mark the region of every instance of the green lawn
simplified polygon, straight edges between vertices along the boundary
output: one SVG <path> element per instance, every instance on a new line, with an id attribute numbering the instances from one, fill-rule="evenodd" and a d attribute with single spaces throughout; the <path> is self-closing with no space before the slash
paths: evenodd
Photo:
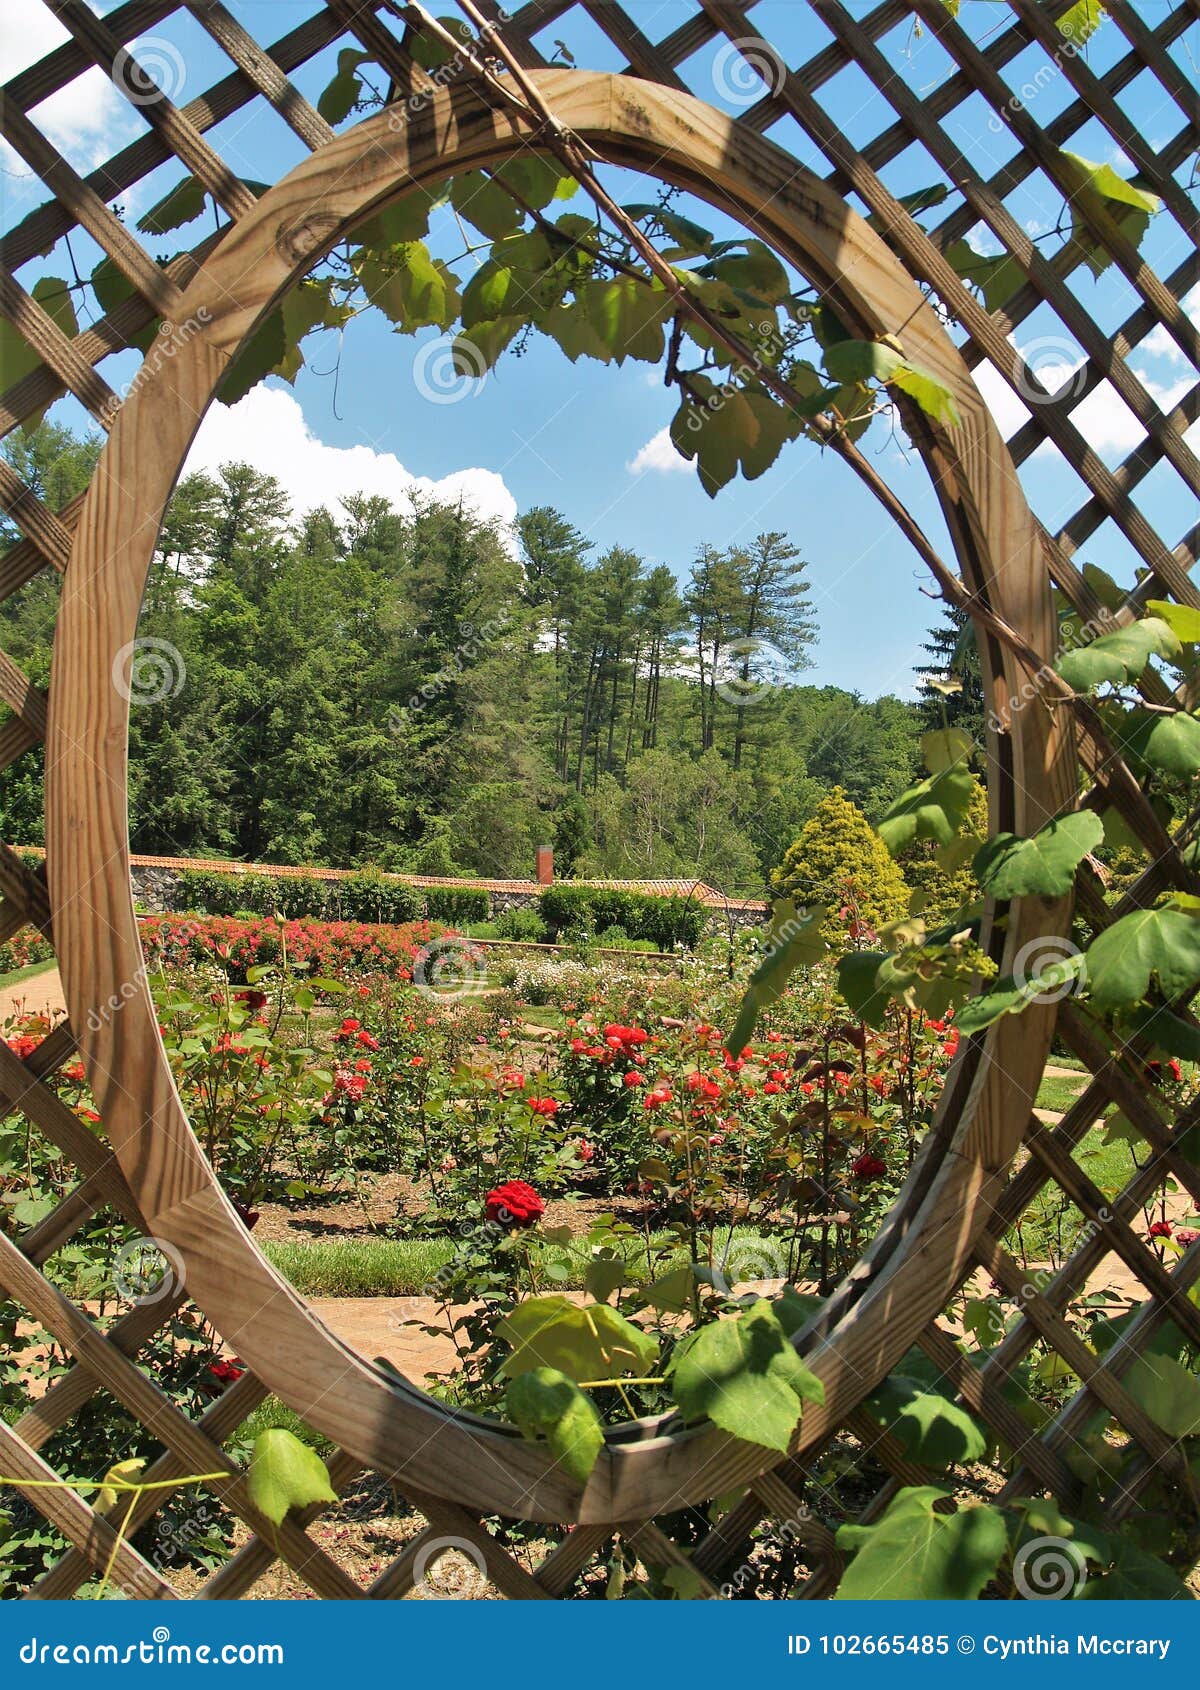
<path id="1" fill-rule="evenodd" d="M 1065 1076 L 1044 1076 L 1037 1094 L 1037 1107 L 1065 1114 L 1086 1088 L 1086 1075 L 1078 1078 Z"/>
<path id="2" fill-rule="evenodd" d="M 434 1281 L 439 1270 L 452 1259 L 456 1246 L 453 1239 L 394 1239 L 369 1237 L 359 1238 L 266 1242 L 264 1254 L 301 1294 L 313 1297 L 391 1297 L 419 1294 Z M 779 1238 L 763 1240 L 755 1230 L 735 1229 L 733 1267 L 741 1273 L 740 1263 L 749 1266 L 747 1277 L 779 1277 L 767 1271 L 784 1245 Z M 545 1289 L 583 1289 L 583 1262 L 578 1251 L 571 1259 L 571 1270 L 566 1280 L 548 1280 Z M 531 1247 L 535 1266 L 564 1260 L 564 1250 L 554 1246 Z M 631 1278 L 645 1276 L 644 1243 L 630 1243 Z M 657 1271 L 661 1273 L 688 1260 L 687 1251 L 676 1245 Z M 673 1234 L 654 1234 L 655 1245 L 674 1245 Z"/>
<path id="3" fill-rule="evenodd" d="M 29 964 L 21 968 L 0 975 L 0 988 L 7 988 L 26 980 L 30 980 L 51 970 L 56 966 L 55 960 L 53 958 Z"/>

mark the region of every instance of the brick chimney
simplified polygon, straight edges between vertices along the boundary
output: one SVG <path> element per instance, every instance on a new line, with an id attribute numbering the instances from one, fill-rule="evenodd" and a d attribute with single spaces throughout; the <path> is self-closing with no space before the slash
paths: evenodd
<path id="1" fill-rule="evenodd" d="M 553 861 L 553 849 L 548 845 L 539 846 L 536 853 L 536 875 L 537 883 L 541 886 L 548 886 L 552 884 L 554 876 Z"/>

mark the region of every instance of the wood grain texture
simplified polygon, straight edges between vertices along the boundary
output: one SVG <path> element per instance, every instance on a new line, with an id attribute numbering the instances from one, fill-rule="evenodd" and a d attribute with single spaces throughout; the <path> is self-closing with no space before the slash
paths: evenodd
<path id="1" fill-rule="evenodd" d="M 406 128 L 386 112 L 337 137 L 267 193 L 229 233 L 170 310 L 173 323 L 191 326 L 177 356 L 140 384 L 119 414 L 75 533 L 54 650 L 47 766 L 47 835 L 55 933 L 72 1021 L 118 1161 L 151 1231 L 181 1251 L 190 1294 L 268 1387 L 365 1466 L 472 1510 L 545 1521 L 640 1521 L 755 1478 L 771 1458 L 712 1429 L 623 1428 L 614 1433 L 583 1495 L 546 1457 L 507 1428 L 449 1410 L 346 1349 L 260 1255 L 215 1181 L 174 1088 L 145 982 L 129 883 L 126 777 L 128 702 L 114 677 L 132 640 L 160 519 L 189 445 L 228 361 L 278 296 L 359 220 L 412 187 L 500 161 L 527 144 L 513 123 L 464 90 L 441 90 Z M 1007 451 L 958 353 L 900 263 L 843 201 L 771 143 L 689 96 L 627 77 L 543 70 L 536 79 L 559 118 L 608 159 L 690 190 L 738 218 L 810 277 L 854 333 L 899 335 L 909 356 L 954 392 L 963 423 L 950 432 L 910 417 L 968 583 L 1038 651 L 1053 649 L 1053 620 L 1041 544 Z M 885 1230 L 836 1301 L 837 1320 L 808 1339 L 828 1400 L 806 1414 L 796 1447 L 809 1448 L 836 1427 L 924 1330 L 958 1286 L 1028 1118 L 1051 1036 L 1054 1008 L 1040 1005 L 967 1050 L 900 1205 L 907 1224 Z M 1012 717 L 1012 733 L 993 746 L 992 823 L 1031 833 L 1072 796 L 1074 752 L 1052 714 L 1037 698 Z M 1006 932 L 984 935 L 1005 972 L 1032 938 L 1066 933 L 1068 904 L 1027 900 L 1014 907 Z M 992 697 L 1016 695 L 1024 678 L 1009 656 L 980 640 Z M 120 1014 L 94 1013 L 116 999 Z"/>

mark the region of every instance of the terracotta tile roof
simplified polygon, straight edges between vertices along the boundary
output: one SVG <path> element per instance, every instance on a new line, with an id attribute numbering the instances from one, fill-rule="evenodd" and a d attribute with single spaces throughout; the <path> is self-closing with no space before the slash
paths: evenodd
<path id="1" fill-rule="evenodd" d="M 277 879 L 302 878 L 339 881 L 361 871 L 321 867 L 245 863 L 221 859 L 186 859 L 133 853 L 130 858 L 131 866 L 179 872 L 185 870 L 243 875 L 259 875 Z M 764 901 L 734 897 L 727 900 L 722 893 L 702 881 L 679 878 L 660 878 L 639 880 L 556 880 L 554 884 L 623 891 L 652 896 L 691 898 L 707 908 L 765 911 L 769 906 Z M 546 889 L 536 881 L 526 880 L 426 876 L 388 873 L 382 878 L 398 880 L 420 888 L 457 887 L 518 895 L 534 896 Z M 28 854 L 45 855 L 39 847 L 17 847 Z"/>

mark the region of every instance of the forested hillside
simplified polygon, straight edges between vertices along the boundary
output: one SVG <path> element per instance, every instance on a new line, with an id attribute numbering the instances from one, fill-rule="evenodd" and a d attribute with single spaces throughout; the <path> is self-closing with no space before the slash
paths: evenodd
<path id="1" fill-rule="evenodd" d="M 764 533 L 746 545 L 652 565 L 627 548 L 597 549 L 557 509 L 533 508 L 505 535 L 461 509 L 429 503 L 399 512 L 377 497 L 348 498 L 338 511 L 291 512 L 279 485 L 247 464 L 226 464 L 218 478 L 192 474 L 181 482 L 160 535 L 131 682 L 131 823 L 135 849 L 153 852 L 509 876 L 528 876 L 537 843 L 553 842 L 560 871 L 620 877 L 697 874 L 729 890 L 758 892 L 824 794 L 836 784 L 872 817 L 913 777 L 925 706 L 802 684 L 818 629 L 800 536 Z M 10 446 L 21 474 L 56 507 L 84 484 L 98 445 L 46 424 Z M 3 606 L 4 646 L 38 682 L 48 679 L 54 583 L 46 572 Z M 40 839 L 40 776 L 17 767 L 0 786 L 3 837 L 28 844 Z M 939 669 L 952 634 L 933 642 Z"/>

